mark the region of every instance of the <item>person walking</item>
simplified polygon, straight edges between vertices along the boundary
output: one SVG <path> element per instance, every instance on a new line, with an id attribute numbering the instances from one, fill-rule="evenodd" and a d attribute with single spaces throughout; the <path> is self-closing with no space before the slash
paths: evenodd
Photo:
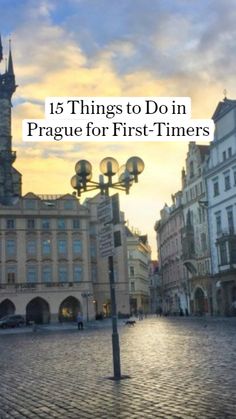
<path id="1" fill-rule="evenodd" d="M 81 312 L 78 312 L 77 319 L 78 330 L 83 330 L 84 327 L 83 322 L 83 316 Z"/>

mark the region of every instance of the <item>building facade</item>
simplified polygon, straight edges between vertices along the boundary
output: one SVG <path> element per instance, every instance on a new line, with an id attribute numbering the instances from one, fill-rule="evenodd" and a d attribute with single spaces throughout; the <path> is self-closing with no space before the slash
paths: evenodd
<path id="1" fill-rule="evenodd" d="M 193 142 L 189 142 L 189 148 L 186 160 L 186 168 L 182 172 L 182 178 L 181 205 L 176 205 L 173 198 L 173 203 L 171 207 L 165 206 L 161 213 L 161 218 L 156 225 L 160 270 L 162 281 L 163 309 L 170 313 L 177 311 L 178 305 L 182 305 L 179 289 L 183 289 L 186 299 L 186 308 L 192 315 L 236 315 L 236 189 L 236 101 L 225 98 L 217 107 L 214 113 L 213 118 L 215 125 L 215 134 L 213 142 L 209 146 L 197 145 Z M 177 222 L 176 215 L 179 213 L 181 229 L 181 237 L 178 248 L 174 245 Z M 177 260 L 181 261 L 183 268 L 179 276 L 180 269 L 177 265 Z"/>
<path id="2" fill-rule="evenodd" d="M 215 125 L 215 136 L 210 149 L 210 155 L 206 177 L 208 197 L 208 203 L 209 223 L 213 281 L 213 308 L 215 314 L 226 315 L 236 315 L 236 101 L 225 98 L 222 102 L 219 103 L 214 113 L 213 118 Z"/>
<path id="3" fill-rule="evenodd" d="M 189 297 L 187 283 L 187 273 L 182 260 L 182 230 L 184 225 L 182 199 L 182 192 L 177 192 L 172 198 L 173 202 L 172 206 L 165 205 L 161 212 L 161 219 L 155 223 L 155 228 L 157 235 L 157 244 L 159 259 L 159 267 L 162 284 L 162 309 L 165 314 L 178 314 L 189 310 Z"/>
<path id="4" fill-rule="evenodd" d="M 161 276 L 159 272 L 159 265 L 157 261 L 151 260 L 150 264 L 149 277 L 149 284 L 150 292 L 149 290 L 150 298 L 150 313 L 155 314 L 159 313 L 160 315 L 162 312 L 162 293 L 161 280 Z"/>
<path id="5" fill-rule="evenodd" d="M 85 319 L 90 320 L 95 318 L 96 314 L 110 315 L 110 295 L 107 258 L 103 260 L 99 252 L 99 247 L 97 207 L 99 200 L 95 199 L 90 201 L 89 205 L 81 205 L 79 201 L 73 194 L 48 196 L 40 196 L 30 192 L 22 197 L 21 186 L 21 175 L 13 166 L 17 154 L 12 149 L 11 122 L 12 96 L 16 88 L 11 51 L 10 51 L 6 73 L 0 76 L 0 317 L 14 313 L 24 315 L 27 322 L 46 323 L 53 321 L 75 321 L 78 311 L 82 312 Z M 120 231 L 122 243 L 115 251 L 114 259 L 117 282 L 117 310 L 124 314 L 129 314 L 129 299 L 126 236 L 122 222 L 114 228 Z M 0 39 L 0 52 L 2 47 Z"/>
<path id="6" fill-rule="evenodd" d="M 97 214 L 99 203 L 105 200 L 112 200 L 112 197 L 98 195 L 93 198 L 90 198 L 85 201 L 85 206 L 88 208 L 90 216 L 90 238 L 91 268 L 94 296 L 95 311 L 97 316 L 109 317 L 111 313 L 110 287 L 109 280 L 108 257 L 103 257 L 100 247 L 100 230 L 102 226 L 98 221 L 98 214 Z M 119 212 L 118 221 L 112 228 L 114 234 L 119 234 L 119 243 L 115 244 L 113 251 L 113 257 L 117 312 L 121 316 L 128 316 L 130 312 L 129 295 L 128 262 L 127 240 L 124 219 L 124 215 L 119 209 L 119 204 L 117 211 Z"/>
<path id="7" fill-rule="evenodd" d="M 151 255 L 151 249 L 148 243 L 147 235 L 141 235 L 132 231 L 126 227 L 127 250 L 128 252 L 128 271 L 129 285 L 130 307 L 131 314 L 136 314 L 139 312 L 148 313 L 150 306 L 149 274 L 149 270 Z"/>
<path id="8" fill-rule="evenodd" d="M 78 311 L 82 311 L 90 318 L 94 318 L 94 310 L 93 299 L 89 300 L 88 308 L 83 296 L 87 293 L 94 295 L 92 286 L 90 242 L 88 233 L 90 224 L 90 219 L 88 210 L 80 204 L 78 200 L 72 195 L 39 197 L 30 192 L 23 197 L 19 197 L 17 201 L 11 206 L 0 205 L 1 250 L 0 254 L 1 266 L 0 301 L 0 316 L 14 312 L 26 316 L 26 322 L 34 321 L 38 323 L 47 323 L 51 321 L 58 321 L 75 320 Z"/>
<path id="9" fill-rule="evenodd" d="M 186 283 L 190 300 L 190 310 L 191 314 L 211 314 L 213 309 L 212 306 L 212 287 L 210 250 L 208 228 L 207 199 L 204 174 L 209 154 L 209 145 L 198 145 L 194 142 L 190 142 L 186 160 L 186 170 L 182 170 L 182 193 L 183 215 L 184 225 L 182 229 L 182 259 L 187 271 L 188 278 Z"/>

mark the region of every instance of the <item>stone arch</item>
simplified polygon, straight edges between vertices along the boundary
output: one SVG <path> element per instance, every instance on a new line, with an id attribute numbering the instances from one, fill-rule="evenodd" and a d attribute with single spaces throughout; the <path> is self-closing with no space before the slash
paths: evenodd
<path id="1" fill-rule="evenodd" d="M 231 300 L 232 314 L 234 316 L 236 316 L 236 286 L 233 286 L 231 292 L 231 299 L 232 301 Z"/>
<path id="2" fill-rule="evenodd" d="M 220 289 L 217 289 L 216 293 L 216 297 L 217 313 L 219 315 L 223 315 L 223 293 L 221 288 L 219 288 Z"/>
<path id="3" fill-rule="evenodd" d="M 64 299 L 61 303 L 59 307 L 58 318 L 60 322 L 67 321 L 76 321 L 77 315 L 79 311 L 82 311 L 80 302 L 76 297 L 72 296 L 68 296 L 68 297 Z"/>
<path id="4" fill-rule="evenodd" d="M 0 318 L 10 314 L 14 314 L 15 312 L 15 307 L 14 303 L 10 300 L 8 299 L 4 299 L 0 304 Z"/>
<path id="5" fill-rule="evenodd" d="M 48 302 L 44 299 L 40 297 L 36 297 L 29 302 L 26 307 L 26 323 L 33 322 L 37 324 L 48 324 L 50 321 L 50 308 Z"/>
<path id="6" fill-rule="evenodd" d="M 194 310 L 195 314 L 201 315 L 205 313 L 207 311 L 206 308 L 206 301 L 204 292 L 202 288 L 198 287 L 195 289 L 194 296 Z"/>

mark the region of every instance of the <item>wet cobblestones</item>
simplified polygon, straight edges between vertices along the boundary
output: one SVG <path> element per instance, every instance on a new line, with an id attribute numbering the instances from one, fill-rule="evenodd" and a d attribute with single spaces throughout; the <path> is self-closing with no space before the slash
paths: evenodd
<path id="1" fill-rule="evenodd" d="M 122 326 L 119 330 L 121 351 L 122 373 L 130 375 L 130 379 L 115 382 L 104 378 L 112 375 L 111 344 L 111 328 L 90 329 L 80 332 L 73 330 L 58 332 L 44 332 L 9 335 L 0 335 L 0 418 L 26 418 L 30 419 L 43 418 L 83 419 L 96 418 L 144 419 L 148 418 L 187 419 L 195 418 L 202 419 L 227 419 L 236 418 L 236 319 L 217 320 L 213 319 L 167 318 L 150 318 L 137 323 L 135 327 Z"/>

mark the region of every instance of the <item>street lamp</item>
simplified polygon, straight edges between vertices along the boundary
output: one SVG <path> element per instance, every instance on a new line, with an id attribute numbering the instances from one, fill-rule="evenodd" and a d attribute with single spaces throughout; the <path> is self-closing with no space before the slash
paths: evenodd
<path id="1" fill-rule="evenodd" d="M 124 191 L 128 194 L 133 182 L 138 183 L 138 177 L 144 169 L 144 163 L 142 159 L 136 156 L 133 156 L 128 159 L 125 165 L 120 168 L 118 162 L 112 157 L 105 157 L 100 163 L 100 170 L 102 174 L 99 177 L 99 181 L 92 181 L 92 166 L 90 162 L 86 160 L 81 160 L 76 163 L 75 168 L 75 174 L 71 179 L 71 185 L 77 192 L 78 197 L 83 193 L 95 190 L 99 190 L 102 196 L 103 195 L 109 196 L 109 188 Z M 116 296 L 115 291 L 114 266 L 113 257 L 111 254 L 108 258 L 108 265 L 111 301 L 112 325 L 112 339 L 113 359 L 114 379 L 117 380 L 121 379 L 120 357 L 119 338 L 117 324 Z M 113 177 L 118 174 L 118 180 L 113 180 Z"/>
<path id="2" fill-rule="evenodd" d="M 89 319 L 89 315 L 88 306 L 88 301 L 89 297 L 93 295 L 93 294 L 87 291 L 85 293 L 84 291 L 81 295 L 83 299 L 84 297 L 86 300 L 86 320 L 88 323 Z"/>

